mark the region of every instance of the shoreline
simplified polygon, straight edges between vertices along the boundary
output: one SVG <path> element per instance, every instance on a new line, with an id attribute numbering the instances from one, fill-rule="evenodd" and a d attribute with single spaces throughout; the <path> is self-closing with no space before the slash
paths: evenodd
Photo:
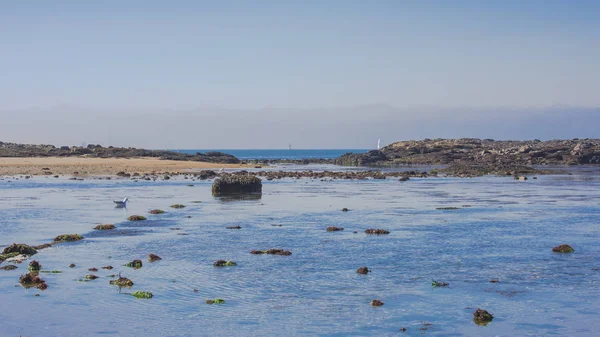
<path id="1" fill-rule="evenodd" d="M 166 160 L 155 158 L 143 157 L 127 159 L 128 158 L 97 158 L 75 157 L 2 157 L 0 160 L 0 176 L 21 175 L 64 175 L 68 174 L 91 175 L 115 175 L 119 172 L 146 174 L 165 172 L 177 172 L 195 169 L 245 168 L 253 167 L 252 165 L 240 164 L 226 164 L 206 162 L 173 160 Z"/>

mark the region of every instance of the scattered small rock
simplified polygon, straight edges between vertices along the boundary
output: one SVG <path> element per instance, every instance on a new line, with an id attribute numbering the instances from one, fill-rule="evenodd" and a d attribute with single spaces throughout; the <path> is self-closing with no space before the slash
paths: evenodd
<path id="1" fill-rule="evenodd" d="M 130 221 L 140 221 L 147 220 L 147 218 L 143 216 L 137 215 L 131 215 L 133 216 L 129 216 L 128 219 Z"/>
<path id="2" fill-rule="evenodd" d="M 435 287 L 448 287 L 449 284 L 445 282 L 441 281 L 432 280 L 432 286 Z"/>
<path id="3" fill-rule="evenodd" d="M 2 255 L 10 254 L 12 253 L 16 253 L 24 255 L 33 255 L 37 253 L 36 249 L 26 244 L 18 244 L 14 243 L 4 249 L 2 253 Z"/>
<path id="4" fill-rule="evenodd" d="M 112 270 L 113 268 L 113 267 L 109 265 L 107 266 L 100 267 L 103 269 L 108 270 Z"/>
<path id="5" fill-rule="evenodd" d="M 170 206 L 171 208 L 180 209 L 185 207 L 185 205 L 181 204 L 174 204 Z"/>
<path id="6" fill-rule="evenodd" d="M 342 208 L 343 213 L 344 212 L 348 212 L 350 210 L 347 208 Z"/>
<path id="7" fill-rule="evenodd" d="M 44 290 L 48 287 L 45 281 L 38 276 L 37 273 L 26 273 L 28 274 L 21 275 L 18 282 L 26 288 L 33 287 L 35 287 L 43 291 Z"/>
<path id="8" fill-rule="evenodd" d="M 28 268 L 29 271 L 38 271 L 40 270 L 42 266 L 37 260 L 34 260 L 30 262 Z"/>
<path id="9" fill-rule="evenodd" d="M 331 227 L 327 227 L 326 230 L 328 232 L 338 231 L 342 231 L 345 229 L 341 227 L 329 226 Z"/>
<path id="10" fill-rule="evenodd" d="M 149 213 L 152 214 L 162 214 L 166 212 L 160 209 L 152 209 L 154 210 L 150 210 Z"/>
<path id="11" fill-rule="evenodd" d="M 77 234 L 62 234 L 64 235 L 60 235 L 54 238 L 54 242 L 72 242 L 82 240 L 83 238 L 81 235 Z"/>
<path id="12" fill-rule="evenodd" d="M 138 269 L 142 267 L 142 261 L 140 260 L 133 260 L 133 261 L 127 263 L 125 266 L 130 267 L 136 269 Z"/>
<path id="13" fill-rule="evenodd" d="M 237 225 L 238 226 L 227 226 L 226 229 L 241 229 L 241 226 Z"/>
<path id="14" fill-rule="evenodd" d="M 457 207 L 437 207 L 436 210 L 458 210 L 461 208 Z"/>
<path id="15" fill-rule="evenodd" d="M 378 235 L 389 234 L 390 232 L 386 230 L 382 229 L 369 229 L 365 230 L 366 235 L 367 234 L 371 234 Z"/>
<path id="16" fill-rule="evenodd" d="M 70 268 L 74 268 L 76 265 L 72 263 L 69 265 Z"/>
<path id="17" fill-rule="evenodd" d="M 251 251 L 251 254 L 265 254 L 278 255 L 282 255 L 286 256 L 288 255 L 292 255 L 291 251 L 289 251 L 281 249 L 270 249 L 268 250 L 255 250 Z"/>
<path id="18" fill-rule="evenodd" d="M 358 267 L 357 273 L 360 274 L 368 274 L 371 270 L 368 269 L 368 267 L 360 267 L 359 269 Z"/>
<path id="19" fill-rule="evenodd" d="M 16 265 L 5 265 L 7 266 L 0 267 L 0 270 L 6 270 L 4 271 L 14 270 L 18 268 Z"/>
<path id="20" fill-rule="evenodd" d="M 132 287 L 134 284 L 131 280 L 125 277 L 122 277 L 120 273 L 119 275 L 119 278 L 115 280 L 110 280 L 109 283 L 111 285 L 116 285 L 120 287 Z"/>
<path id="21" fill-rule="evenodd" d="M 157 255 L 153 254 L 149 254 L 148 256 L 148 260 L 151 262 L 156 262 L 154 261 L 162 260 L 162 258 Z"/>
<path id="22" fill-rule="evenodd" d="M 99 270 L 96 268 L 89 268 L 88 271 L 92 272 L 96 272 Z"/>
<path id="23" fill-rule="evenodd" d="M 385 303 L 379 300 L 375 299 L 371 301 L 370 305 L 373 306 L 383 306 L 384 304 Z"/>
<path id="24" fill-rule="evenodd" d="M 134 291 L 136 292 L 131 293 L 131 295 L 137 298 L 148 299 L 152 298 L 153 296 L 154 295 L 150 292 L 138 291 Z"/>
<path id="25" fill-rule="evenodd" d="M 97 225 L 97 226 L 93 228 L 96 230 L 111 230 L 116 228 L 116 226 L 112 224 L 102 224 L 101 225 Z"/>
<path id="26" fill-rule="evenodd" d="M 94 280 L 100 277 L 97 276 L 92 274 L 89 274 L 85 276 L 85 279 L 90 280 Z"/>
<path id="27" fill-rule="evenodd" d="M 560 245 L 552 248 L 553 253 L 554 252 L 565 253 L 569 253 L 574 252 L 574 250 L 570 245 L 564 244 L 562 244 Z"/>
<path id="28" fill-rule="evenodd" d="M 489 282 L 492 283 L 497 283 L 501 281 L 498 279 L 490 279 Z"/>
<path id="29" fill-rule="evenodd" d="M 216 260 L 218 261 L 214 262 L 213 266 L 217 267 L 230 266 L 235 266 L 238 264 L 232 261 L 222 260 Z"/>
<path id="30" fill-rule="evenodd" d="M 493 320 L 493 315 L 488 312 L 488 311 L 478 308 L 473 314 L 473 319 L 475 323 L 475 324 L 484 326 L 486 325 Z"/>
<path id="31" fill-rule="evenodd" d="M 214 299 L 215 300 L 211 299 L 206 299 L 206 303 L 209 304 L 224 304 L 225 302 L 225 300 L 218 298 Z"/>

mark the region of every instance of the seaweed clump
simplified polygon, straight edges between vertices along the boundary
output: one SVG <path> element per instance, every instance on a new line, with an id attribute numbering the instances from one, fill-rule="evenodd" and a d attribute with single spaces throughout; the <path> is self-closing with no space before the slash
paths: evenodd
<path id="1" fill-rule="evenodd" d="M 143 216 L 139 215 L 132 215 L 127 218 L 130 221 L 140 221 L 147 220 L 147 218 Z"/>
<path id="2" fill-rule="evenodd" d="M 142 267 L 143 265 L 141 260 L 134 260 L 125 264 L 126 267 L 130 267 L 136 269 L 138 269 Z"/>
<path id="3" fill-rule="evenodd" d="M 367 268 L 369 267 L 364 266 L 366 267 L 362 267 L 358 268 L 357 272 L 358 274 L 362 274 L 364 275 L 369 273 L 371 271 Z"/>
<path id="4" fill-rule="evenodd" d="M 345 229 L 341 227 L 329 226 L 331 227 L 327 227 L 326 230 L 328 232 L 338 231 L 342 231 Z"/>
<path id="5" fill-rule="evenodd" d="M 116 226 L 112 224 L 102 224 L 101 225 L 97 225 L 97 226 L 93 228 L 96 230 L 111 230 L 116 228 Z"/>
<path id="6" fill-rule="evenodd" d="M 82 240 L 83 238 L 81 235 L 77 234 L 62 234 L 64 235 L 60 235 L 54 238 L 54 242 L 72 242 Z"/>
<path id="7" fill-rule="evenodd" d="M 220 298 L 215 298 L 217 299 L 212 300 L 214 299 L 206 299 L 206 303 L 209 304 L 224 304 L 225 302 L 226 301 Z"/>
<path id="8" fill-rule="evenodd" d="M 163 259 L 159 256 L 154 254 L 149 254 L 148 256 L 148 260 L 151 262 L 155 262 L 156 261 L 161 260 Z"/>
<path id="9" fill-rule="evenodd" d="M 271 249 L 267 250 L 253 250 L 252 249 L 251 254 L 261 254 L 280 255 L 286 256 L 288 255 L 292 255 L 291 251 L 289 251 L 281 249 Z"/>
<path id="10" fill-rule="evenodd" d="M 125 277 L 122 277 L 120 273 L 119 275 L 119 278 L 115 280 L 110 280 L 109 283 L 111 285 L 116 285 L 120 287 L 125 287 L 129 288 L 133 286 L 134 285 L 133 281 Z"/>
<path id="11" fill-rule="evenodd" d="M 34 287 L 43 291 L 44 290 L 48 288 L 48 287 L 45 281 L 39 277 L 37 273 L 30 273 L 32 272 L 25 274 L 20 276 L 19 281 L 22 285 L 26 288 Z"/>
<path id="12" fill-rule="evenodd" d="M 553 253 L 554 252 L 565 253 L 570 253 L 574 252 L 574 250 L 570 245 L 566 244 L 562 244 L 560 245 L 552 248 Z"/>
<path id="13" fill-rule="evenodd" d="M 136 291 L 132 293 L 131 294 L 131 295 L 137 298 L 148 299 L 152 298 L 153 296 L 154 295 L 150 292 L 140 291 Z"/>
<path id="14" fill-rule="evenodd" d="M 30 262 L 28 268 L 29 271 L 38 271 L 40 270 L 42 266 L 37 260 L 34 260 Z"/>
<path id="15" fill-rule="evenodd" d="M 152 214 L 156 215 L 157 214 L 162 214 L 166 212 L 160 209 L 152 209 L 154 210 L 150 210 L 149 213 Z"/>
<path id="16" fill-rule="evenodd" d="M 488 312 L 488 311 L 478 308 L 473 314 L 473 319 L 474 323 L 478 325 L 485 326 L 490 323 L 493 319 L 493 315 Z"/>
<path id="17" fill-rule="evenodd" d="M 364 233 L 369 234 L 380 235 L 389 234 L 390 232 L 386 230 L 382 229 L 368 229 L 364 231 L 366 232 Z"/>
<path id="18" fill-rule="evenodd" d="M 177 209 L 185 208 L 185 205 L 181 204 L 174 204 L 169 207 Z"/>
<path id="19" fill-rule="evenodd" d="M 213 263 L 213 266 L 217 267 L 232 266 L 237 266 L 237 263 L 232 261 L 222 260 L 217 260 L 217 261 Z"/>

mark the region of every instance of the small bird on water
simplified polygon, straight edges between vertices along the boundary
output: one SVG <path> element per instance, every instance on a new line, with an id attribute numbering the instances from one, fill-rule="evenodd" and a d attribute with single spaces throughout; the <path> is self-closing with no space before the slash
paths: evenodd
<path id="1" fill-rule="evenodd" d="M 127 205 L 128 198 L 124 198 L 123 201 L 113 201 L 116 205 L 117 208 L 126 208 L 126 203 Z"/>

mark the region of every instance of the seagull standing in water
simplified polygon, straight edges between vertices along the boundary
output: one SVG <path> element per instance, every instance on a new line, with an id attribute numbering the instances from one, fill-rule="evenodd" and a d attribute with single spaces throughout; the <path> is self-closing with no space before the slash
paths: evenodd
<path id="1" fill-rule="evenodd" d="M 126 203 L 127 205 L 128 198 L 124 198 L 123 201 L 114 201 L 114 204 L 115 202 L 117 208 L 126 208 Z"/>

